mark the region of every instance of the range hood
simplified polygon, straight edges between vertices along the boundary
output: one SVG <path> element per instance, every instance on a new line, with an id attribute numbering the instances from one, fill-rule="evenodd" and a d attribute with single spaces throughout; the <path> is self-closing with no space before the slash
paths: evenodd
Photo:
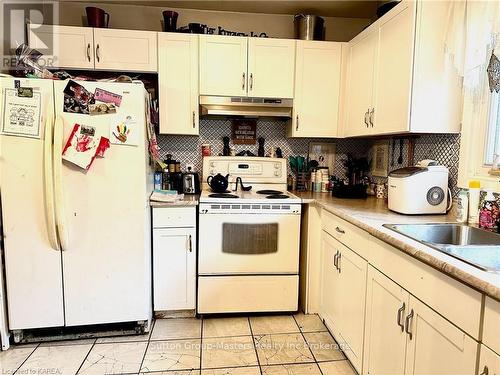
<path id="1" fill-rule="evenodd" d="M 236 116 L 259 117 L 283 117 L 290 118 L 292 115 L 293 99 L 269 98 L 230 97 L 214 96 L 200 96 L 200 113 L 203 115 Z"/>

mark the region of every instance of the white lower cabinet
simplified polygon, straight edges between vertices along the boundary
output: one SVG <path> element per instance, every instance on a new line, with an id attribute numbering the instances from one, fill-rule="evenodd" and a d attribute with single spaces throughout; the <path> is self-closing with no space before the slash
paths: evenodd
<path id="1" fill-rule="evenodd" d="M 480 346 L 480 354 L 479 365 L 477 375 L 500 375 L 500 355 L 499 355 L 487 347 L 483 343 Z"/>
<path id="2" fill-rule="evenodd" d="M 361 373 L 365 314 L 366 276 L 367 270 L 367 261 L 342 244 L 324 230 L 322 244 L 323 256 L 321 313 L 327 324 L 356 370 Z"/>
<path id="3" fill-rule="evenodd" d="M 196 284 L 196 244 L 195 207 L 190 208 L 153 208 L 153 297 L 154 311 L 195 310 Z M 187 227 L 174 227 L 181 224 L 187 224 Z"/>
<path id="4" fill-rule="evenodd" d="M 406 334 L 404 328 L 404 318 L 409 306 L 409 300 L 410 296 L 408 292 L 371 266 L 369 266 L 367 284 L 366 318 L 363 375 L 389 375 L 404 374 L 405 368 L 406 346 Z"/>
<path id="5" fill-rule="evenodd" d="M 368 375 L 427 375 L 431 374 L 450 375 L 460 375 L 473 374 L 475 369 L 477 348 L 478 343 L 462 331 L 377 270 L 370 266 L 368 277 L 365 344 L 363 374 Z"/>

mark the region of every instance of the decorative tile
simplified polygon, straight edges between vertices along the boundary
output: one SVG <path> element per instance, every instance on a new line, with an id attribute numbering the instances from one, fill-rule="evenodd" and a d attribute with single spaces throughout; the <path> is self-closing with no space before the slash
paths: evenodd
<path id="1" fill-rule="evenodd" d="M 234 368 L 214 369 L 206 369 L 201 371 L 201 375 L 259 375 L 261 374 L 260 370 L 258 366 L 254 366 L 256 367 L 238 367 Z"/>
<path id="2" fill-rule="evenodd" d="M 233 337 L 215 338 L 203 339 L 202 352 L 202 369 L 209 368 L 234 367 L 258 365 L 257 357 L 255 351 L 253 340 L 251 336 L 242 336 L 240 337 Z"/>
<path id="3" fill-rule="evenodd" d="M 258 335 L 280 333 L 292 333 L 300 331 L 295 321 L 291 315 L 286 315 L 284 316 L 266 316 L 250 317 L 250 322 L 253 334 Z"/>
<path id="4" fill-rule="evenodd" d="M 328 361 L 345 359 L 344 355 L 339 349 L 338 345 L 330 334 L 329 332 L 320 332 L 318 333 L 304 333 L 304 336 L 309 346 L 315 357 L 316 361 Z"/>
<path id="5" fill-rule="evenodd" d="M 318 332 L 327 331 L 327 330 L 323 323 L 317 314 L 304 314 L 300 313 L 300 314 L 293 315 L 299 327 L 302 332 Z"/>
<path id="6" fill-rule="evenodd" d="M 149 343 L 140 372 L 178 370 L 195 370 L 200 368 L 201 339 L 196 339 L 194 340 L 153 341 Z"/>
<path id="7" fill-rule="evenodd" d="M 278 365 L 268 366 L 262 367 L 262 375 L 322 375 L 316 362 L 311 364 L 284 365 Z"/>
<path id="8" fill-rule="evenodd" d="M 257 119 L 257 137 L 264 137 L 266 150 L 270 147 L 280 147 L 285 158 L 292 155 L 307 156 L 310 142 L 336 142 L 336 154 L 334 171 L 329 172 L 340 178 L 345 178 L 345 169 L 343 164 L 349 152 L 357 157 L 370 155 L 373 139 L 363 138 L 324 139 L 320 138 L 286 138 L 287 120 L 279 119 Z M 187 163 L 194 164 L 196 170 L 201 171 L 202 167 L 201 144 L 208 143 L 212 145 L 212 155 L 222 154 L 222 137 L 231 134 L 231 119 L 221 119 L 201 118 L 200 123 L 200 136 L 175 136 L 159 135 L 158 140 L 163 159 L 166 154 L 171 154 L 174 159 L 181 162 L 183 169 Z M 433 134 L 429 135 L 420 135 L 415 141 L 414 162 L 424 159 L 434 159 L 450 169 L 450 186 L 455 195 L 457 194 L 458 164 L 460 144 L 460 135 L 454 134 Z M 393 167 L 389 166 L 390 171 L 408 165 L 407 151 L 408 141 L 405 139 L 403 149 L 403 163 L 398 166 L 397 161 L 399 154 L 399 143 L 397 140 Z M 249 150 L 256 154 L 258 145 L 235 145 L 235 151 Z M 392 153 L 392 145 L 389 152 Z"/>
<path id="9" fill-rule="evenodd" d="M 201 320 L 193 318 L 173 318 L 169 319 L 156 319 L 151 336 L 151 340 L 163 340 L 178 339 L 201 338 Z"/>
<path id="10" fill-rule="evenodd" d="M 254 337 L 255 344 L 261 366 L 277 364 L 297 364 L 301 363 L 314 362 L 313 356 L 302 336 L 299 332 L 292 334 L 277 334 L 257 336 Z"/>
<path id="11" fill-rule="evenodd" d="M 357 373 L 346 359 L 341 361 L 327 362 L 318 363 L 323 375 L 357 375 Z"/>
<path id="12" fill-rule="evenodd" d="M 18 371 L 21 374 L 75 374 L 78 370 L 92 346 L 93 345 L 88 344 L 86 345 L 74 345 L 60 346 L 38 347 L 21 367 Z"/>
<path id="13" fill-rule="evenodd" d="M 140 370 L 142 360 L 147 346 L 147 342 L 135 342 L 131 343 L 118 343 L 96 344 L 90 352 L 78 373 L 81 374 L 116 374 L 136 372 Z"/>
<path id="14" fill-rule="evenodd" d="M 251 335 L 249 323 L 248 318 L 244 317 L 232 317 L 230 318 L 211 318 L 203 320 L 203 338 L 219 337 L 238 336 L 242 336 Z"/>
<path id="15" fill-rule="evenodd" d="M 0 373 L 8 375 L 13 374 L 30 355 L 34 351 L 36 347 L 31 346 L 27 347 L 17 347 L 11 348 L 6 351 L 0 351 Z"/>

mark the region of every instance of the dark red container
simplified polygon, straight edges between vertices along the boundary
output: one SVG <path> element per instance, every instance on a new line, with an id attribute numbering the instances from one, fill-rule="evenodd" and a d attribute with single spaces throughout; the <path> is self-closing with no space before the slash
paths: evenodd
<path id="1" fill-rule="evenodd" d="M 88 24 L 89 27 L 102 28 L 108 28 L 109 24 L 109 14 L 102 9 L 95 7 L 86 7 L 87 20 Z"/>
<path id="2" fill-rule="evenodd" d="M 163 13 L 164 21 L 164 31 L 167 32 L 175 32 L 177 29 L 177 25 L 178 13 L 174 11 L 167 10 L 162 12 Z"/>

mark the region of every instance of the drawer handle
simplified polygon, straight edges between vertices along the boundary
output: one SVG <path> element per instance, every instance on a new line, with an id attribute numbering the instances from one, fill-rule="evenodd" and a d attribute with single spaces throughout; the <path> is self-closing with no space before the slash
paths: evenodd
<path id="1" fill-rule="evenodd" d="M 402 320 L 403 320 L 403 315 L 406 307 L 404 301 L 403 304 L 398 310 L 397 317 L 397 325 L 401 327 L 401 332 L 404 332 L 404 324 Z"/>
<path id="2" fill-rule="evenodd" d="M 253 90 L 253 73 L 250 73 L 250 90 Z"/>
<path id="3" fill-rule="evenodd" d="M 341 260 L 342 256 L 341 252 L 338 253 L 337 264 L 337 268 L 339 273 L 341 273 Z"/>
<path id="4" fill-rule="evenodd" d="M 345 231 L 339 227 L 337 226 L 335 229 L 338 233 L 343 234 L 345 234 Z"/>
<path id="5" fill-rule="evenodd" d="M 333 263 L 336 269 L 338 270 L 338 264 L 337 266 L 338 259 L 338 255 L 339 253 L 338 250 L 334 256 L 334 258 Z"/>
<path id="6" fill-rule="evenodd" d="M 405 330 L 408 335 L 409 335 L 409 339 L 412 340 L 413 335 L 410 329 L 410 325 L 411 325 L 414 314 L 413 308 L 407 318 L 406 316 L 405 323 Z"/>
<path id="7" fill-rule="evenodd" d="M 245 76 L 246 76 L 245 72 L 243 72 L 242 77 L 242 90 L 245 90 Z"/>
<path id="8" fill-rule="evenodd" d="M 188 237 L 188 250 L 191 254 L 192 250 L 192 237 L 190 234 Z"/>
<path id="9" fill-rule="evenodd" d="M 192 114 L 192 126 L 194 130 L 195 127 L 195 111 L 193 111 Z"/>
<path id="10" fill-rule="evenodd" d="M 296 131 L 300 130 L 299 129 L 299 116 L 297 113 L 296 118 Z"/>
<path id="11" fill-rule="evenodd" d="M 483 371 L 478 375 L 487 375 L 489 374 L 489 370 L 487 366 L 484 366 L 484 367 Z"/>
<path id="12" fill-rule="evenodd" d="M 374 117 L 374 109 L 373 107 L 369 113 L 369 121 L 372 128 L 374 127 L 373 119 Z"/>
<path id="13" fill-rule="evenodd" d="M 367 128 L 369 127 L 369 124 L 367 118 L 368 118 L 369 110 L 369 109 L 365 112 L 364 117 L 364 122 Z"/>

